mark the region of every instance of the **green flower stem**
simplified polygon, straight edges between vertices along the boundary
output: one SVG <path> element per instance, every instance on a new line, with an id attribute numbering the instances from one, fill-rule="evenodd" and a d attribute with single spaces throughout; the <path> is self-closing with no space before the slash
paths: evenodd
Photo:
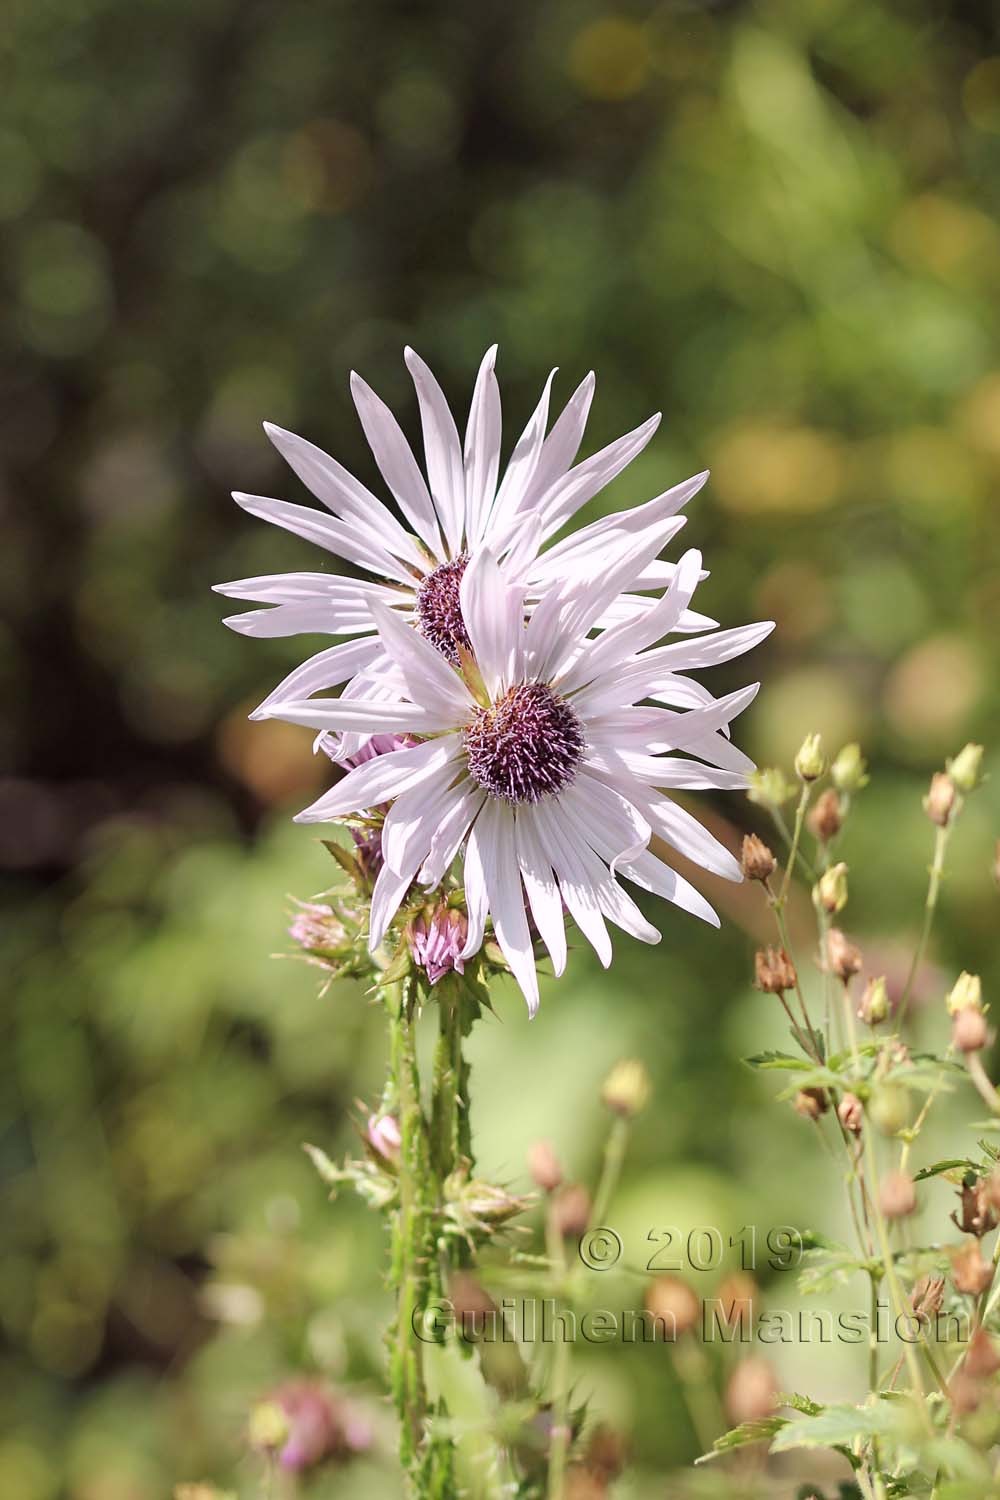
<path id="1" fill-rule="evenodd" d="M 615 1116 L 606 1144 L 601 1175 L 595 1195 L 590 1221 L 592 1226 L 602 1225 L 621 1172 L 630 1132 L 630 1122 L 626 1116 Z"/>
<path id="2" fill-rule="evenodd" d="M 922 964 L 934 919 L 944 870 L 945 860 L 950 835 L 961 805 L 958 801 L 947 823 L 937 827 L 932 865 L 931 865 L 921 933 L 913 955 L 897 1014 L 897 1026 L 901 1028 L 906 1015 L 914 982 Z"/>
<path id="3" fill-rule="evenodd" d="M 804 781 L 796 810 L 794 826 L 790 850 L 780 891 L 779 901 L 782 907 L 787 899 L 792 873 L 798 856 L 805 816 L 810 797 L 810 784 Z"/>

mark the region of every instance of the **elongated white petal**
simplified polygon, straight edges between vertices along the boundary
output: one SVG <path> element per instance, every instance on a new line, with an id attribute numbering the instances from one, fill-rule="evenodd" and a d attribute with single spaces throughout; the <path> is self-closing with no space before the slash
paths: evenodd
<path id="1" fill-rule="evenodd" d="M 396 913 L 412 881 L 412 876 L 394 871 L 385 863 L 378 874 L 372 894 L 369 927 L 369 950 L 374 951 L 382 941 L 386 930 Z"/>
<path id="2" fill-rule="evenodd" d="M 659 425 L 662 416 L 657 413 L 636 429 L 613 442 L 572 469 L 538 500 L 546 529 L 553 530 L 565 523 L 575 512 L 608 484 L 645 448 Z"/>
<path id="3" fill-rule="evenodd" d="M 466 434 L 464 456 L 466 492 L 466 529 L 469 546 L 476 546 L 481 539 L 484 526 L 495 497 L 501 449 L 501 404 L 499 387 L 495 373 L 497 346 L 493 345 L 484 356 L 475 385 Z"/>
<path id="4" fill-rule="evenodd" d="M 382 852 L 384 860 L 399 874 L 411 871 L 411 880 L 429 855 L 435 832 L 456 801 L 452 786 L 455 780 L 455 768 L 449 763 L 418 786 L 401 794 L 393 802 L 384 822 L 382 836 Z"/>
<path id="5" fill-rule="evenodd" d="M 493 802 L 490 823 L 492 842 L 491 857 L 484 862 L 484 876 L 490 912 L 497 940 L 526 999 L 530 1017 L 536 1013 L 539 1001 L 538 982 L 532 943 L 526 917 L 520 870 L 516 857 L 514 812 L 500 802 Z M 483 823 L 482 813 L 477 828 Z"/>
<path id="6" fill-rule="evenodd" d="M 378 640 L 370 638 L 336 645 L 313 656 L 289 673 L 250 715 L 251 720 L 268 717 L 267 710 L 282 701 L 307 698 L 312 693 L 340 685 L 357 672 L 370 665 L 381 650 Z"/>
<path id="7" fill-rule="evenodd" d="M 223 623 L 236 633 L 256 638 L 278 638 L 301 634 L 351 635 L 368 633 L 374 630 L 374 622 L 367 606 L 353 603 L 345 605 L 329 600 L 284 604 L 225 617 Z"/>
<path id="8" fill-rule="evenodd" d="M 412 585 L 412 577 L 401 563 L 371 534 L 318 510 L 266 497 L 234 492 L 233 498 L 247 512 L 281 527 L 371 572 Z"/>
<path id="9" fill-rule="evenodd" d="M 531 476 L 525 487 L 520 506 L 522 511 L 532 508 L 566 474 L 576 455 L 583 437 L 595 388 L 595 376 L 591 371 L 576 389 L 546 438 Z M 556 529 L 553 525 L 547 529 L 547 534 Z"/>
<path id="10" fill-rule="evenodd" d="M 522 608 L 517 591 L 508 586 L 490 550 L 484 546 L 473 556 L 461 580 L 460 597 L 462 615 L 485 686 L 491 696 L 495 696 L 501 685 L 508 685 L 513 669 L 516 650 L 522 634 Z"/>
<path id="11" fill-rule="evenodd" d="M 474 708 L 473 700 L 461 677 L 451 667 L 443 655 L 395 614 L 378 604 L 373 604 L 372 613 L 387 654 L 395 662 L 407 688 L 408 695 L 452 727 L 467 721 Z"/>
<path id="12" fill-rule="evenodd" d="M 453 734 L 377 757 L 353 769 L 334 787 L 296 817 L 297 823 L 329 821 L 345 814 L 364 812 L 418 785 L 441 770 L 443 766 L 456 757 L 460 748 L 460 735 Z"/>
<path id="13" fill-rule="evenodd" d="M 454 557 L 460 551 L 465 522 L 465 478 L 462 450 L 455 422 L 441 387 L 428 366 L 409 346 L 404 352 L 405 361 L 415 387 L 419 403 L 429 487 L 441 524 L 449 554 Z"/>
<path id="14" fill-rule="evenodd" d="M 600 518 L 551 547 L 539 558 L 536 571 L 530 576 L 548 578 L 558 576 L 559 565 L 570 566 L 573 559 L 583 554 L 587 556 L 596 555 L 595 546 L 610 533 L 623 531 L 642 532 L 655 527 L 661 536 L 663 545 L 683 527 L 685 519 L 674 514 L 703 487 L 708 477 L 708 471 L 704 471 L 639 506 Z"/>
<path id="15" fill-rule="evenodd" d="M 745 790 L 746 778 L 744 774 L 718 769 L 680 756 L 658 757 L 627 750 L 613 751 L 596 749 L 586 755 L 583 764 L 605 772 L 621 769 L 647 784 L 665 788 L 695 790 Z"/>
<path id="16" fill-rule="evenodd" d="M 581 772 L 574 783 L 561 795 L 581 826 L 586 830 L 594 848 L 608 864 L 613 874 L 621 860 L 633 857 L 647 846 L 652 835 L 652 827 L 634 800 L 628 799 L 606 781 L 586 772 Z"/>
<path id="17" fill-rule="evenodd" d="M 496 837 L 497 803 L 485 797 L 482 806 L 471 827 L 465 851 L 463 870 L 463 881 L 466 899 L 468 926 L 467 939 L 460 957 L 466 959 L 476 954 L 482 946 L 489 909 L 486 875 L 486 864 L 492 860 Z"/>
<path id="18" fill-rule="evenodd" d="M 594 629 L 607 630 L 618 624 L 644 616 L 657 606 L 660 601 L 654 596 L 626 592 L 617 596 L 600 617 L 594 621 Z M 719 622 L 699 612 L 687 609 L 680 616 L 673 628 L 673 632 L 679 634 L 692 634 L 715 629 Z"/>
<path id="19" fill-rule="evenodd" d="M 352 372 L 351 381 L 352 395 L 367 439 L 380 471 L 404 515 L 436 559 L 443 560 L 444 549 L 430 493 L 410 448 L 393 414 L 361 377 Z"/>
<path id="20" fill-rule="evenodd" d="M 516 819 L 516 845 L 519 868 L 533 917 L 540 936 L 551 957 L 555 974 L 562 975 L 567 959 L 567 942 L 562 900 L 558 884 L 536 827 L 531 805 L 525 805 L 518 809 Z"/>
<path id="21" fill-rule="evenodd" d="M 404 530 L 388 508 L 365 486 L 331 456 L 310 442 L 269 422 L 264 422 L 265 432 L 286 461 L 311 492 L 339 518 L 353 521 L 368 533 L 382 539 L 383 544 L 409 566 L 421 573 L 428 572 L 426 559 L 412 536 Z"/>
<path id="22" fill-rule="evenodd" d="M 541 800 L 533 809 L 537 827 L 558 879 L 563 900 L 580 930 L 594 948 L 602 965 L 608 968 L 612 957 L 611 941 L 593 887 L 593 882 L 588 878 L 558 798 Z"/>
<path id="23" fill-rule="evenodd" d="M 621 874 L 639 886 L 656 894 L 716 927 L 721 925 L 718 917 L 713 908 L 690 883 L 648 850 L 634 860 L 621 865 Z"/>
<path id="24" fill-rule="evenodd" d="M 494 547 L 500 546 L 496 538 L 504 531 L 521 508 L 524 495 L 534 473 L 543 446 L 548 415 L 549 399 L 553 378 L 557 371 L 553 370 L 547 379 L 537 406 L 515 446 L 500 484 L 483 538 Z"/>
<path id="25" fill-rule="evenodd" d="M 260 576 L 214 585 L 213 591 L 231 598 L 274 604 L 300 603 L 328 600 L 342 606 L 350 603 L 360 610 L 367 607 L 367 601 L 374 596 L 389 605 L 405 603 L 411 609 L 415 596 L 414 588 L 394 588 L 336 573 L 301 572 Z"/>
<path id="26" fill-rule="evenodd" d="M 471 825 L 479 814 L 485 800 L 485 792 L 467 779 L 453 788 L 453 799 L 433 835 L 427 856 L 418 873 L 419 882 L 430 890 L 438 885 L 454 861 Z"/>
<path id="27" fill-rule="evenodd" d="M 420 705 L 407 702 L 369 702 L 361 700 L 337 698 L 279 702 L 259 717 L 275 718 L 325 732 L 353 730 L 374 733 L 412 733 L 425 735 L 434 734 L 450 727 L 452 723 Z"/>
<path id="28" fill-rule="evenodd" d="M 697 585 L 701 562 L 701 553 L 692 549 L 681 558 L 677 571 L 668 589 L 652 610 L 639 618 L 604 631 L 594 642 L 586 644 L 564 681 L 564 691 L 570 691 L 586 682 L 597 682 L 604 673 L 617 673 L 624 661 L 673 629 L 681 613 L 687 606 Z"/>

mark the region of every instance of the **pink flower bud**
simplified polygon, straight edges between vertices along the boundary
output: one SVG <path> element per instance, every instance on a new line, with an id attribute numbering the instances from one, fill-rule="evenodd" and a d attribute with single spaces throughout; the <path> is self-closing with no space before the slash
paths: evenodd
<path id="1" fill-rule="evenodd" d="M 398 1123 L 392 1115 L 372 1115 L 368 1118 L 366 1134 L 367 1140 L 375 1152 L 386 1160 L 394 1163 L 399 1160 L 401 1144 L 401 1135 Z"/>
<path id="2" fill-rule="evenodd" d="M 435 984 L 450 971 L 464 972 L 464 960 L 461 955 L 468 935 L 467 916 L 455 909 L 439 907 L 428 922 L 423 916 L 416 917 L 407 930 L 408 943 L 415 963 L 425 971 L 431 984 Z"/>

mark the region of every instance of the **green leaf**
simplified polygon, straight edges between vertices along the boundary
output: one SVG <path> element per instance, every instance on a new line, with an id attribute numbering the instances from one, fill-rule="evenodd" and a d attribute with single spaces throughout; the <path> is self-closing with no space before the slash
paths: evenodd
<path id="1" fill-rule="evenodd" d="M 806 1295 L 822 1294 L 847 1283 L 852 1275 L 861 1272 L 870 1274 L 872 1270 L 881 1268 L 881 1261 L 873 1262 L 859 1257 L 845 1246 L 837 1245 L 830 1247 L 807 1249 L 801 1260 L 797 1283 L 799 1291 Z"/>
<path id="2" fill-rule="evenodd" d="M 782 1452 L 797 1448 L 836 1448 L 849 1447 L 859 1438 L 888 1437 L 896 1430 L 898 1423 L 897 1415 L 885 1405 L 859 1407 L 845 1404 L 827 1406 L 818 1416 L 808 1416 L 791 1420 L 776 1434 L 770 1452 Z"/>
<path id="3" fill-rule="evenodd" d="M 779 1069 L 800 1070 L 810 1067 L 809 1062 L 803 1058 L 797 1058 L 781 1051 L 769 1050 L 743 1059 L 746 1065 L 757 1070 L 770 1070 Z"/>
<path id="4" fill-rule="evenodd" d="M 811 1416 L 817 1416 L 825 1409 L 823 1405 L 800 1393 L 783 1393 L 776 1398 L 775 1405 L 780 1407 L 791 1408 L 801 1413 Z"/>
<path id="5" fill-rule="evenodd" d="M 965 1170 L 976 1170 L 975 1164 L 967 1159 L 945 1159 L 923 1168 L 915 1174 L 914 1180 L 918 1182 L 958 1168 Z"/>
<path id="6" fill-rule="evenodd" d="M 771 1439 L 787 1424 L 787 1419 L 775 1416 L 757 1419 L 745 1422 L 716 1439 L 711 1452 L 702 1455 L 694 1461 L 699 1464 L 751 1444 Z"/>

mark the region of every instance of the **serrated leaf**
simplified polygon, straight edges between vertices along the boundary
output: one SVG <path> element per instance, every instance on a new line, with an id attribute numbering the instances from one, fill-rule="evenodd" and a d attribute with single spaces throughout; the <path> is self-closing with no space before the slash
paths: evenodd
<path id="1" fill-rule="evenodd" d="M 860 1407 L 845 1405 L 829 1405 L 818 1416 L 806 1416 L 790 1420 L 774 1437 L 770 1452 L 782 1452 L 801 1447 L 848 1448 L 859 1438 L 888 1437 L 896 1430 L 898 1423 L 897 1415 L 884 1405 Z"/>
<path id="2" fill-rule="evenodd" d="M 965 1170 L 975 1170 L 975 1164 L 967 1159 L 945 1159 L 923 1168 L 915 1174 L 914 1181 L 918 1182 L 958 1168 Z"/>
<path id="3" fill-rule="evenodd" d="M 319 840 L 335 860 L 354 881 L 361 879 L 361 871 L 356 859 L 347 849 L 332 840 L 323 839 Z"/>
<path id="4" fill-rule="evenodd" d="M 868 1259 L 860 1258 L 845 1246 L 807 1248 L 800 1264 L 797 1285 L 802 1295 L 815 1295 L 825 1293 L 848 1282 L 851 1276 L 859 1272 L 871 1273 L 872 1263 Z"/>
<path id="5" fill-rule="evenodd" d="M 808 1068 L 810 1064 L 808 1060 L 803 1058 L 797 1058 L 781 1051 L 769 1050 L 743 1059 L 746 1065 L 757 1070 L 791 1069 L 800 1070 Z"/>
<path id="6" fill-rule="evenodd" d="M 780 1394 L 776 1399 L 775 1405 L 780 1407 L 791 1408 L 801 1413 L 811 1416 L 817 1416 L 825 1409 L 823 1405 L 802 1394 L 793 1392 Z"/>
<path id="7" fill-rule="evenodd" d="M 752 1420 L 741 1424 L 715 1440 L 712 1451 L 700 1456 L 695 1462 L 700 1464 L 750 1444 L 772 1439 L 787 1423 L 787 1419 L 775 1416 Z"/>

